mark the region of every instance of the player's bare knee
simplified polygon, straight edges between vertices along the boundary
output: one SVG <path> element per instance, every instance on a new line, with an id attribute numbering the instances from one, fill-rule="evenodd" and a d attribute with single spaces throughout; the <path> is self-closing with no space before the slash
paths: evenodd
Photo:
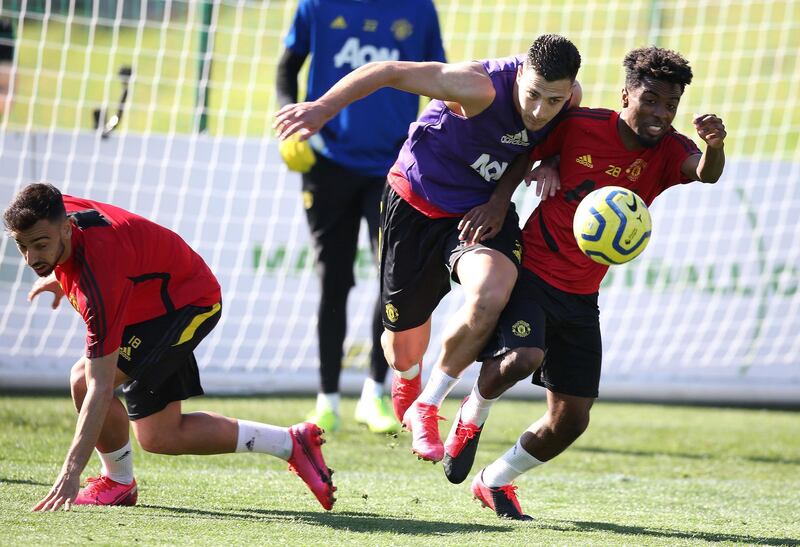
<path id="1" fill-rule="evenodd" d="M 136 430 L 136 436 L 139 443 L 143 450 L 150 453 L 168 455 L 176 455 L 181 453 L 177 447 L 175 431 L 163 431 L 151 429 L 144 429 L 140 428 Z"/>
<path id="2" fill-rule="evenodd" d="M 416 343 L 407 341 L 398 341 L 397 337 L 389 331 L 385 331 L 381 336 L 381 343 L 387 362 L 392 369 L 403 372 L 409 369 L 414 365 L 420 362 L 424 354 L 425 347 L 421 347 Z"/>
<path id="3" fill-rule="evenodd" d="M 517 348 L 505 354 L 500 364 L 501 374 L 503 378 L 509 381 L 519 381 L 525 379 L 541 366 L 544 356 L 544 352 L 538 348 Z"/>
<path id="4" fill-rule="evenodd" d="M 187 415 L 181 413 L 181 401 L 173 401 L 161 410 L 139 419 L 132 421 L 133 431 L 141 447 L 148 452 L 167 455 L 178 455 L 197 452 L 187 452 L 187 448 L 198 444 L 197 431 L 191 429 L 191 424 L 187 423 Z"/>
<path id="5" fill-rule="evenodd" d="M 568 445 L 573 442 L 585 432 L 588 427 L 590 418 L 588 411 L 572 411 L 559 413 L 552 422 L 553 433 L 563 444 Z"/>
<path id="6" fill-rule="evenodd" d="M 395 370 L 401 372 L 406 371 L 418 363 L 419 363 L 422 357 L 422 353 L 418 352 L 410 351 L 406 348 L 401 348 L 393 347 L 390 354 L 384 350 L 385 356 L 390 367 Z"/>
<path id="7" fill-rule="evenodd" d="M 506 305 L 510 296 L 510 291 L 503 287 L 484 287 L 478 293 L 468 300 L 470 308 L 471 315 L 480 320 L 483 319 L 495 322 Z"/>

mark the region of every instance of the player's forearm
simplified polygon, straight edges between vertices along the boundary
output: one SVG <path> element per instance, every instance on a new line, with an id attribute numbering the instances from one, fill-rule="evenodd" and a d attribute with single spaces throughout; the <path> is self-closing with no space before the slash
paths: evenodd
<path id="1" fill-rule="evenodd" d="M 80 475 L 88 462 L 102 430 L 113 394 L 114 387 L 113 382 L 116 369 L 116 361 L 117 351 L 112 354 L 96 359 L 91 359 L 87 369 L 87 392 L 80 410 L 75 432 L 72 443 L 65 459 L 62 471 L 65 475 Z"/>
<path id="2" fill-rule="evenodd" d="M 360 67 L 340 80 L 327 92 L 318 101 L 333 109 L 337 112 L 346 106 L 383 88 L 388 87 L 424 96 L 440 99 L 449 99 L 453 93 L 448 90 L 448 81 L 445 76 L 447 65 L 434 62 L 382 61 L 369 63 Z"/>
<path id="3" fill-rule="evenodd" d="M 393 87 L 397 79 L 397 70 L 395 62 L 385 61 L 369 63 L 358 68 L 340 80 L 318 99 L 318 102 L 325 105 L 334 112 L 338 112 L 350 104 L 375 92 L 384 87 Z"/>
<path id="4" fill-rule="evenodd" d="M 276 75 L 276 95 L 277 101 L 280 107 L 297 102 L 299 94 L 298 76 L 306 57 L 295 54 L 291 50 L 286 49 L 278 64 Z"/>
<path id="5" fill-rule="evenodd" d="M 714 148 L 710 146 L 706 146 L 706 150 L 702 155 L 697 166 L 697 179 L 705 183 L 714 183 L 718 181 L 722 174 L 725 163 L 724 147 Z"/>
<path id="6" fill-rule="evenodd" d="M 490 200 L 497 202 L 504 202 L 509 203 L 516 189 L 522 181 L 531 164 L 527 157 L 527 155 L 523 154 L 513 161 L 507 172 L 501 177 L 492 194 Z"/>

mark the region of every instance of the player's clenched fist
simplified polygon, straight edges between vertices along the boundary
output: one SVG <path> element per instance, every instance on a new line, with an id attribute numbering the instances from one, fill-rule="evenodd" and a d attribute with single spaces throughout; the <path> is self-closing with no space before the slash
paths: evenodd
<path id="1" fill-rule="evenodd" d="M 722 120 L 713 114 L 702 114 L 700 115 L 695 115 L 693 122 L 697 131 L 699 137 L 703 139 L 710 148 L 722 148 L 726 134 L 725 127 Z"/>

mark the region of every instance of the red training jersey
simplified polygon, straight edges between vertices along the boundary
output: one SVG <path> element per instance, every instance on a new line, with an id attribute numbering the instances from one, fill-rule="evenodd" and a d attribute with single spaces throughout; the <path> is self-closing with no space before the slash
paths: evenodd
<path id="1" fill-rule="evenodd" d="M 70 259 L 55 268 L 55 275 L 71 304 L 82 316 L 87 326 L 86 357 L 95 358 L 107 355 L 120 347 L 123 330 L 126 326 L 158 317 L 188 305 L 209 306 L 221 301 L 220 285 L 202 258 L 174 232 L 144 218 L 112 205 L 65 195 L 64 204 L 73 224 Z"/>
<path id="2" fill-rule="evenodd" d="M 578 294 L 591 294 L 597 292 L 608 267 L 593 261 L 581 252 L 576 243 L 572 229 L 574 214 L 582 198 L 595 189 L 613 185 L 627 188 L 635 192 L 649 206 L 658 195 L 671 186 L 693 181 L 681 174 L 681 166 L 689 156 L 701 153 L 693 141 L 671 128 L 656 146 L 637 150 L 627 150 L 623 144 L 617 128 L 619 113 L 605 109 L 578 108 L 568 112 L 562 122 L 552 130 L 546 139 L 531 152 L 531 158 L 538 160 L 560 154 L 560 173 L 561 189 L 557 194 L 540 203 L 528 220 L 523 230 L 523 265 L 553 286 L 563 291 Z"/>

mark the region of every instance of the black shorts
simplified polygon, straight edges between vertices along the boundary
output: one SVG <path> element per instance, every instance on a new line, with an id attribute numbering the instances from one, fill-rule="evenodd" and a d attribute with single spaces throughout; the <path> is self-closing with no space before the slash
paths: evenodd
<path id="1" fill-rule="evenodd" d="M 302 175 L 303 202 L 314 248 L 317 267 L 326 285 L 323 289 L 329 291 L 347 291 L 355 284 L 354 263 L 358 251 L 357 247 L 362 218 L 366 219 L 374 258 L 377 254 L 377 240 L 379 228 L 380 203 L 386 179 L 382 176 L 361 175 L 318 154 L 316 162 L 309 172 Z"/>
<path id="2" fill-rule="evenodd" d="M 602 357 L 602 347 L 597 293 L 586 295 L 568 293 L 553 287 L 530 271 L 523 268 L 507 305 L 500 317 L 494 336 L 482 353 L 480 360 L 496 357 L 516 348 L 525 347 L 542 348 L 545 352 L 544 362 L 533 374 L 533 383 L 544 387 L 551 391 L 568 395 L 597 398 L 598 394 Z"/>
<path id="3" fill-rule="evenodd" d="M 385 328 L 391 331 L 404 331 L 424 324 L 442 299 L 450 290 L 451 280 L 459 282 L 454 270 L 458 261 L 466 252 L 483 247 L 495 249 L 505 255 L 518 267 L 521 262 L 521 236 L 518 217 L 513 202 L 509 208 L 503 226 L 497 236 L 480 244 L 469 246 L 458 239 L 460 218 L 448 218 L 432 219 L 421 213 L 404 200 L 387 183 L 381 205 L 382 227 L 380 246 L 381 292 L 383 320 Z"/>
<path id="4" fill-rule="evenodd" d="M 204 393 L 200 381 L 198 367 L 193 352 L 202 339 L 209 334 L 219 321 L 221 314 L 221 303 L 206 307 L 187 306 L 151 320 L 127 326 L 124 331 L 118 359 L 118 368 L 133 379 L 123 386 L 129 419 L 136 420 L 154 414 L 162 410 L 171 402 L 184 400 Z"/>

